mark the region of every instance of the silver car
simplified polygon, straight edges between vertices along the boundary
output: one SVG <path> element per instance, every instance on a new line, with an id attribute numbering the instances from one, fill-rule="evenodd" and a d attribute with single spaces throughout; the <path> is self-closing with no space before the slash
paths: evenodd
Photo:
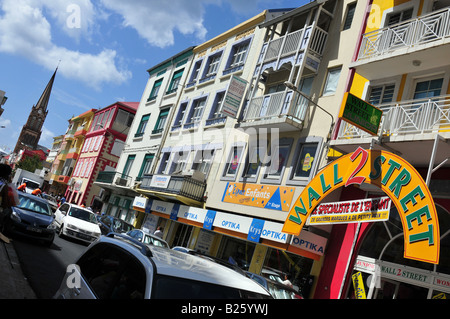
<path id="1" fill-rule="evenodd" d="M 86 252 L 74 264 L 69 266 L 59 289 L 54 297 L 67 299 L 185 299 L 272 298 L 268 291 L 252 280 L 228 268 L 202 258 L 165 248 L 152 245 L 147 245 L 122 234 L 109 234 L 90 245 Z"/>

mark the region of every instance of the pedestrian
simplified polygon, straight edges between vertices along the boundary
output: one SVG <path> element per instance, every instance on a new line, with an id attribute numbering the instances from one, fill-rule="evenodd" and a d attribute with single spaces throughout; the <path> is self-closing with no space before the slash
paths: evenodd
<path id="1" fill-rule="evenodd" d="M 162 239 L 163 237 L 163 228 L 160 226 L 159 225 L 154 233 L 154 235 Z"/>
<path id="2" fill-rule="evenodd" d="M 37 188 L 32 191 L 32 195 L 39 196 L 43 193 L 42 192 L 40 188 L 39 187 Z"/>
<path id="3" fill-rule="evenodd" d="M 22 183 L 17 189 L 18 191 L 25 192 L 26 190 L 26 185 L 27 187 L 26 183 Z"/>
<path id="4" fill-rule="evenodd" d="M 12 169 L 9 165 L 5 164 L 0 164 L 0 223 L 3 227 L 5 218 L 9 217 L 12 211 L 10 208 L 19 204 L 19 200 L 16 188 L 15 186 L 11 184 L 11 175 Z"/>
<path id="5" fill-rule="evenodd" d="M 293 288 L 293 285 L 289 279 L 287 274 L 284 274 L 284 279 L 286 280 L 282 281 L 282 285 L 283 284 L 289 287 Z"/>

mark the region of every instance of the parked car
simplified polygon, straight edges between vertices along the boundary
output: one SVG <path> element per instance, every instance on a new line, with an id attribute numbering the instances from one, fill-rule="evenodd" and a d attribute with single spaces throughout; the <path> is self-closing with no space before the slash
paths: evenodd
<path id="1" fill-rule="evenodd" d="M 40 240 L 49 246 L 53 243 L 55 232 L 55 228 L 53 224 L 54 219 L 52 210 L 46 200 L 36 196 L 22 192 L 18 192 L 19 200 L 19 204 L 13 208 L 9 218 L 5 219 L 2 231 L 8 234 L 16 234 L 30 238 Z"/>
<path id="2" fill-rule="evenodd" d="M 73 267 L 66 274 L 59 289 L 54 297 L 68 299 L 157 299 L 190 299 L 263 298 L 272 298 L 267 290 L 250 279 L 222 266 L 199 257 L 152 245 L 145 244 L 123 234 L 111 234 L 103 236 L 97 241 L 90 245 L 84 253 L 76 262 L 77 267 Z M 72 278 L 78 278 L 78 282 Z"/>
<path id="3" fill-rule="evenodd" d="M 274 299 L 304 299 L 302 295 L 295 289 L 281 283 L 277 281 L 266 278 L 266 277 L 249 272 L 247 272 L 247 276 L 255 281 L 261 285 L 269 291 Z"/>
<path id="4" fill-rule="evenodd" d="M 92 242 L 100 237 L 101 233 L 100 228 L 97 221 L 96 216 L 92 211 L 71 203 L 64 203 L 55 211 L 55 222 L 56 226 L 59 230 L 59 234 L 61 237 L 66 236 L 81 240 L 88 243 Z"/>
<path id="5" fill-rule="evenodd" d="M 120 233 L 125 233 L 135 228 L 130 224 L 116 217 L 115 217 L 108 215 L 103 215 L 98 218 L 100 228 L 101 232 L 105 235 L 111 232 Z"/>
<path id="6" fill-rule="evenodd" d="M 54 212 L 58 208 L 58 204 L 55 198 L 52 196 L 48 194 L 42 194 L 41 197 L 47 200 L 49 204 L 53 211 Z"/>
<path id="7" fill-rule="evenodd" d="M 166 248 L 170 248 L 167 242 L 164 240 L 156 236 L 146 232 L 140 229 L 135 229 L 126 233 L 126 235 L 145 244 L 150 244 L 156 246 L 164 247 Z"/>

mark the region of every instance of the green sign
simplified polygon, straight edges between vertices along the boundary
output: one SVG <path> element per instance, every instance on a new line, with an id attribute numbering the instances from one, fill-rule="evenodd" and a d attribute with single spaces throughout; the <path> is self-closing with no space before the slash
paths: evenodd
<path id="1" fill-rule="evenodd" d="M 353 95 L 348 92 L 346 92 L 342 103 L 340 112 L 339 117 L 348 122 L 369 133 L 373 135 L 377 135 L 382 116 L 383 111 L 370 104 L 363 100 Z"/>

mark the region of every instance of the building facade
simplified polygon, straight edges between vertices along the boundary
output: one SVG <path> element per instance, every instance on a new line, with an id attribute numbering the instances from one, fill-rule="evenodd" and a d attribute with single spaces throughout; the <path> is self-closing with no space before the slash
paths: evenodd
<path id="1" fill-rule="evenodd" d="M 323 268 L 315 293 L 315 298 L 355 298 L 352 276 L 361 274 L 362 283 L 358 288 L 364 290 L 367 298 L 378 299 L 417 299 L 448 298 L 450 292 L 449 229 L 450 213 L 449 188 L 450 178 L 449 153 L 449 105 L 448 101 L 450 70 L 447 54 L 450 48 L 449 17 L 449 1 L 373 1 L 367 2 L 360 43 L 355 49 L 351 66 L 351 79 L 346 90 L 355 96 L 377 107 L 383 111 L 379 127 L 375 134 L 370 134 L 355 125 L 341 119 L 330 146 L 343 155 L 356 154 L 381 154 L 379 170 L 381 182 L 373 181 L 341 188 L 338 201 L 359 201 L 388 195 L 392 202 L 388 220 L 378 222 L 334 225 L 331 233 Z M 408 247 L 421 244 L 420 256 L 409 256 Z M 425 258 L 426 249 L 435 250 L 433 258 Z M 416 188 L 420 194 L 414 192 L 405 195 L 409 185 Z M 421 227 L 427 231 L 427 236 L 413 239 L 424 234 Z M 371 172 L 376 172 L 377 164 L 373 164 Z M 423 205 L 424 199 L 429 201 L 427 205 Z"/>
<path id="2" fill-rule="evenodd" d="M 90 126 L 80 127 L 73 135 L 80 131 L 80 135 L 85 135 L 84 142 L 79 144 L 79 148 L 73 149 L 73 154 L 77 154 L 77 159 L 72 172 L 67 176 L 71 176 L 65 194 L 66 200 L 70 202 L 91 207 L 96 211 L 101 210 L 103 204 L 98 195 L 100 195 L 100 188 L 94 183 L 100 171 L 111 171 L 115 169 L 123 148 L 137 109 L 140 104 L 137 102 L 117 102 L 94 112 Z"/>

